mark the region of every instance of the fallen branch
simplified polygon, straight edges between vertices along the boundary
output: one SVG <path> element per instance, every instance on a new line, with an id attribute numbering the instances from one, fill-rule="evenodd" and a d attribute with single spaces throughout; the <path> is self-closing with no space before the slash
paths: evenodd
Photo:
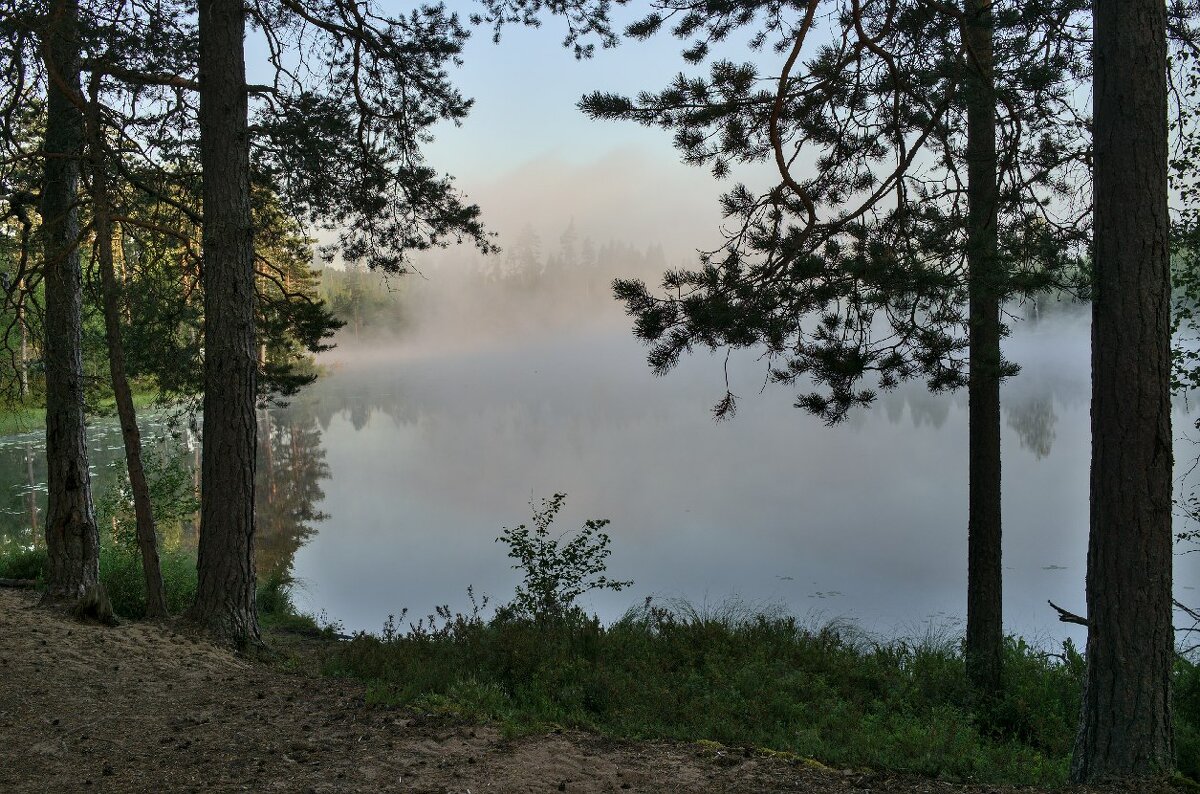
<path id="1" fill-rule="evenodd" d="M 33 579 L 22 579 L 0 578 L 0 587 L 19 588 L 37 588 L 37 580 Z"/>
<path id="2" fill-rule="evenodd" d="M 1076 614 L 1068 611 L 1060 607 L 1048 600 L 1047 602 L 1058 614 L 1060 622 L 1078 624 L 1076 625 L 1088 626 L 1089 624 L 1087 619 Z"/>

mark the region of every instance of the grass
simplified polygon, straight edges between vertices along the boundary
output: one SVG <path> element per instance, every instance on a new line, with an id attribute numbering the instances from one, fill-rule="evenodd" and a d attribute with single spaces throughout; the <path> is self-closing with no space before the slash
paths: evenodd
<path id="1" fill-rule="evenodd" d="M 617 737 L 708 741 L 765 752 L 784 752 L 838 767 L 864 767 L 965 781 L 1048 786 L 1064 785 L 1078 718 L 1084 661 L 1070 644 L 1054 655 L 1009 638 L 1005 651 L 1005 689 L 997 702 L 981 705 L 972 697 L 957 640 L 947 637 L 876 642 L 845 626 L 804 627 L 785 614 L 736 606 L 707 615 L 684 605 L 663 608 L 646 605 L 608 627 L 576 610 L 552 621 L 516 618 L 502 610 L 490 620 L 445 610 L 402 631 L 391 620 L 380 636 L 360 634 L 327 657 L 325 673 L 365 679 L 370 703 L 407 706 L 496 722 L 516 733 L 556 726 L 578 727 Z M 1196 666 L 1181 661 L 1175 686 L 1180 772 L 1197 778 L 1200 676 Z"/>
<path id="2" fill-rule="evenodd" d="M 24 403 L 0 403 L 0 436 L 14 435 L 44 429 L 45 425 L 45 408 L 40 404 Z"/>
<path id="3" fill-rule="evenodd" d="M 703 610 L 678 602 L 665 607 L 647 603 L 608 626 L 574 608 L 555 618 L 531 618 L 503 607 L 487 620 L 473 600 L 469 614 L 455 614 L 446 608 L 402 628 L 405 616 L 388 622 L 379 636 L 360 634 L 350 641 L 322 645 L 323 673 L 365 680 L 368 703 L 403 706 L 497 723 L 508 733 L 519 734 L 555 726 L 578 727 L 614 737 L 712 742 L 766 754 L 781 753 L 838 767 L 869 768 L 963 781 L 1040 786 L 1063 785 L 1077 721 L 1084 660 L 1070 644 L 1051 654 L 1011 637 L 1005 645 L 1005 689 L 996 701 L 982 705 L 971 695 L 957 638 L 933 633 L 915 640 L 876 641 L 847 625 L 805 626 L 781 611 L 756 609 L 737 602 Z M 1179 773 L 1200 780 L 1200 664 L 1182 659 L 1177 664 L 1175 686 L 1176 737 Z M 101 554 L 101 576 L 119 616 L 138 619 L 145 610 L 140 559 L 135 550 L 107 545 Z M 278 638 L 290 633 L 317 636 L 316 620 L 296 611 L 291 596 L 294 583 L 286 573 L 267 576 L 256 593 L 262 624 Z M 163 571 L 172 612 L 190 605 L 196 588 L 195 559 L 186 553 L 163 553 Z M 0 555 L 0 578 L 40 579 L 45 569 L 45 550 L 14 550 Z"/>
<path id="4" fill-rule="evenodd" d="M 121 618 L 137 620 L 145 617 L 146 593 L 140 553 L 137 549 L 110 543 L 102 543 L 100 557 L 100 579 L 108 594 L 115 614 Z M 287 572 L 269 575 L 259 583 L 256 594 L 260 620 L 264 627 L 296 631 L 317 631 L 315 618 L 298 612 L 291 597 L 294 581 Z M 194 602 L 197 585 L 196 559 L 194 554 L 181 550 L 160 550 L 160 561 L 169 612 L 174 615 L 180 614 Z M 42 548 L 10 550 L 0 554 L 0 578 L 44 580 L 47 562 L 46 550 Z"/>
<path id="5" fill-rule="evenodd" d="M 0 402 L 0 437 L 43 430 L 45 426 L 45 405 L 39 398 L 30 398 L 24 401 L 8 401 Z M 116 414 L 115 399 L 110 395 L 98 399 L 94 405 L 89 405 L 89 416 L 112 416 Z M 157 394 L 153 389 L 137 388 L 133 395 L 136 410 L 140 410 L 157 405 Z"/>

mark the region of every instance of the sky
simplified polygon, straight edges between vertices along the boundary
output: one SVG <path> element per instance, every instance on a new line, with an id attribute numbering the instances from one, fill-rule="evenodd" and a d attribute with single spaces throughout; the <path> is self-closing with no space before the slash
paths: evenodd
<path id="1" fill-rule="evenodd" d="M 486 225 L 497 234 L 501 248 L 529 225 L 547 241 L 555 241 L 572 220 L 581 235 L 599 242 L 617 238 L 642 245 L 663 244 L 672 265 L 695 260 L 695 249 L 713 247 L 719 239 L 720 215 L 718 196 L 730 185 L 716 182 L 705 169 L 684 165 L 672 144 L 670 132 L 629 123 L 592 121 L 575 107 L 581 96 L 596 89 L 628 94 L 665 87 L 682 68 L 681 42 L 663 34 L 647 42 L 626 42 L 616 49 L 598 50 L 592 59 L 578 60 L 562 43 L 565 26 L 552 17 L 540 29 L 506 26 L 500 42 L 494 44 L 490 26 L 476 26 L 463 54 L 463 66 L 451 69 L 451 79 L 464 95 L 475 99 L 472 111 L 461 127 L 443 123 L 434 129 L 435 141 L 424 148 L 429 165 L 454 177 L 460 190 L 481 207 Z M 447 4 L 465 21 L 478 6 L 474 0 L 455 0 Z M 409 3 L 384 2 L 379 7 L 390 13 L 404 13 Z"/>
<path id="2" fill-rule="evenodd" d="M 550 18 L 540 29 L 506 26 L 499 44 L 493 43 L 489 25 L 476 27 L 464 53 L 462 67 L 451 74 L 465 96 L 473 97 L 476 105 L 466 123 L 458 130 L 447 124 L 437 131 L 438 139 L 428 150 L 430 159 L 467 179 L 497 177 L 507 170 L 538 158 L 553 157 L 573 166 L 592 162 L 607 152 L 637 150 L 670 161 L 684 171 L 692 169 L 679 163 L 667 131 L 646 129 L 632 123 L 589 121 L 575 106 L 582 95 L 595 89 L 629 94 L 664 87 L 681 68 L 680 43 L 663 35 L 646 42 L 626 42 L 614 50 L 598 50 L 592 59 L 578 60 L 561 43 L 565 28 L 558 19 Z M 465 19 L 479 6 L 472 0 L 459 0 L 448 4 Z M 404 4 L 388 3 L 382 8 L 401 10 Z"/>
<path id="3" fill-rule="evenodd" d="M 673 144 L 671 131 L 625 122 L 588 120 L 576 106 L 582 95 L 598 90 L 628 95 L 664 89 L 679 72 L 695 72 L 680 56 L 686 44 L 665 30 L 647 41 L 624 40 L 616 49 L 597 49 L 593 58 L 580 60 L 561 43 L 567 29 L 562 19 L 547 16 L 540 29 L 508 24 L 497 44 L 491 25 L 470 26 L 469 16 L 480 9 L 478 0 L 449 0 L 446 4 L 472 32 L 459 67 L 449 66 L 451 82 L 475 104 L 460 127 L 448 122 L 433 127 L 434 142 L 422 146 L 429 166 L 453 177 L 458 188 L 482 208 L 484 220 L 502 248 L 530 225 L 544 240 L 554 241 L 573 220 L 579 235 L 600 243 L 614 239 L 642 245 L 663 245 L 669 265 L 696 264 L 696 250 L 713 250 L 721 241 L 720 195 L 732 187 L 732 181 L 716 181 L 706 169 L 685 165 Z M 249 81 L 269 82 L 264 43 L 252 31 L 246 43 Z M 734 34 L 719 54 L 733 60 L 755 60 L 755 54 Z M 412 11 L 414 0 L 376 0 L 380 13 L 400 16 Z M 613 7 L 614 28 L 619 30 L 645 12 L 644 5 L 637 10 Z M 756 168 L 741 166 L 737 178 L 756 180 Z"/>
<path id="4" fill-rule="evenodd" d="M 644 245 L 662 244 L 672 265 L 695 261 L 695 250 L 715 247 L 720 238 L 719 195 L 731 185 L 715 181 L 706 169 L 683 165 L 668 132 L 631 123 L 590 121 L 576 107 L 581 96 L 596 89 L 627 94 L 662 89 L 686 65 L 679 54 L 683 43 L 665 34 L 644 42 L 631 41 L 582 61 L 561 44 L 566 26 L 550 17 L 541 28 L 507 26 L 499 43 L 493 42 L 490 25 L 473 26 L 459 67 L 449 67 L 452 83 L 475 104 L 463 125 L 443 123 L 433 128 L 434 141 L 423 147 L 429 166 L 454 178 L 458 188 L 482 208 L 484 220 L 502 248 L 530 225 L 546 241 L 555 241 L 572 221 L 580 235 L 600 243 L 613 239 Z M 248 77 L 252 82 L 269 80 L 263 42 L 251 32 L 247 44 Z M 476 0 L 453 0 L 447 4 L 465 24 L 478 6 Z M 413 8 L 412 2 L 383 1 L 378 6 L 382 13 L 403 15 Z M 616 9 L 626 23 L 635 16 L 626 10 Z"/>

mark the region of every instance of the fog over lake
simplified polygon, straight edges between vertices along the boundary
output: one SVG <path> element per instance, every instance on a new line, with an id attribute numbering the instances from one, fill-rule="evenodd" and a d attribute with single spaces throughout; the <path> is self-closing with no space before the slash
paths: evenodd
<path id="1" fill-rule="evenodd" d="M 794 391 L 765 383 L 766 365 L 750 350 L 729 359 L 730 388 L 741 398 L 735 418 L 715 423 L 709 409 L 725 392 L 725 356 L 698 350 L 664 378 L 653 376 L 620 308 L 607 297 L 608 272 L 553 277 L 547 266 L 530 282 L 513 278 L 514 255 L 506 259 L 430 263 L 421 275 L 394 284 L 402 331 L 356 337 L 348 327 L 320 360 L 327 374 L 284 406 L 260 410 L 258 500 L 260 573 L 293 568 L 299 606 L 355 630 L 378 630 L 390 614 L 426 615 L 439 604 L 466 610 L 468 585 L 497 602 L 507 600 L 519 578 L 496 536 L 531 517 L 529 503 L 562 491 L 569 496 L 555 528 L 574 531 L 588 518 L 611 518 L 610 576 L 636 582 L 628 591 L 585 597 L 582 605 L 610 621 L 647 597 L 716 604 L 731 598 L 785 607 L 809 620 L 849 619 L 882 636 L 961 630 L 966 592 L 967 420 L 966 393 L 931 395 L 917 382 L 880 394 L 876 404 L 832 428 L 793 406 Z M 1083 613 L 1088 510 L 1089 425 L 1089 317 L 1088 308 L 1048 302 L 1035 320 L 1029 307 L 1015 308 L 1004 352 L 1024 369 L 1003 386 L 1006 629 L 1040 641 L 1083 640 L 1081 628 L 1058 623 L 1046 600 Z M 13 485 L 0 508 L 0 542 L 37 542 L 45 477 L 41 433 L 0 440 L 0 465 Z M 97 494 L 111 488 L 113 463 L 121 458 L 119 433 L 111 420 L 97 419 L 90 426 Z M 1188 473 L 1197 454 L 1194 403 L 1176 399 L 1177 494 L 1191 492 Z M 1200 600 L 1200 555 L 1177 556 L 1176 595 L 1189 604 Z M 607 253 L 640 259 L 648 277 L 665 266 L 658 248 L 639 255 L 618 247 Z M 161 411 L 143 416 L 151 438 L 169 433 Z M 186 431 L 171 445 L 195 465 L 196 444 Z M 184 527 L 183 542 L 194 541 L 194 527 Z"/>
<path id="2" fill-rule="evenodd" d="M 714 603 L 733 597 L 783 605 L 802 617 L 853 619 L 872 632 L 901 635 L 960 626 L 966 609 L 967 412 L 965 394 L 931 395 L 919 384 L 906 384 L 832 429 L 793 406 L 791 390 L 762 384 L 766 366 L 751 353 L 732 357 L 732 390 L 743 397 L 736 418 L 716 424 L 708 409 L 724 393 L 723 356 L 698 352 L 665 377 L 655 378 L 644 363 L 645 351 L 613 311 L 587 322 L 500 331 L 468 306 L 449 317 L 432 310 L 411 334 L 388 344 L 356 345 L 349 339 L 322 359 L 333 372 L 271 420 L 281 427 L 296 422 L 318 429 L 325 468 L 316 534 L 295 556 L 295 573 L 304 583 L 300 603 L 356 629 L 378 629 L 388 614 L 404 608 L 423 616 L 437 604 L 466 608 L 466 586 L 504 600 L 518 579 L 496 538 L 502 527 L 529 521 L 529 502 L 561 491 L 569 495 L 557 529 L 576 529 L 586 518 L 611 518 L 611 575 L 637 582 L 630 590 L 588 598 L 584 605 L 610 620 L 648 596 Z M 1037 321 L 1016 321 L 1005 351 L 1024 371 L 1003 386 L 1006 627 L 1036 639 L 1082 638 L 1082 631 L 1057 622 L 1047 600 L 1082 613 L 1087 530 L 1089 337 L 1087 310 L 1076 307 Z M 1194 417 L 1181 399 L 1175 415 L 1179 472 L 1197 454 L 1187 437 Z M 1177 590 L 1185 601 L 1200 582 L 1196 557 L 1178 557 Z"/>

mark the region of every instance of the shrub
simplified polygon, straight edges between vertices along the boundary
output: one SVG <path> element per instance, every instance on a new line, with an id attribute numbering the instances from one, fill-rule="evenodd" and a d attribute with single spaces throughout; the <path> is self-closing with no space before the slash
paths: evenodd
<path id="1" fill-rule="evenodd" d="M 36 580 L 40 582 L 44 579 L 48 561 L 46 549 L 42 548 L 17 548 L 5 551 L 0 557 L 0 578 Z"/>
<path id="2" fill-rule="evenodd" d="M 540 507 L 532 503 L 534 529 L 529 529 L 524 523 L 513 529 L 504 528 L 500 537 L 495 540 L 509 546 L 508 556 L 518 561 L 512 568 L 522 571 L 523 578 L 508 608 L 517 614 L 542 619 L 562 616 L 571 609 L 577 597 L 590 591 L 607 589 L 619 591 L 631 585 L 632 581 L 610 580 L 606 574 L 606 561 L 611 552 L 609 548 L 610 538 L 603 530 L 610 522 L 606 519 L 590 519 L 568 540 L 565 534 L 552 538 L 549 529 L 565 501 L 566 494 L 556 493 L 550 498 L 541 500 Z"/>
<path id="3" fill-rule="evenodd" d="M 102 544 L 100 556 L 100 577 L 108 592 L 115 613 L 120 617 L 139 620 L 145 616 L 146 594 L 141 554 L 138 549 L 116 544 Z M 182 550 L 160 550 L 160 562 L 168 610 L 172 614 L 180 613 L 193 603 L 197 586 L 197 578 L 194 555 Z"/>

